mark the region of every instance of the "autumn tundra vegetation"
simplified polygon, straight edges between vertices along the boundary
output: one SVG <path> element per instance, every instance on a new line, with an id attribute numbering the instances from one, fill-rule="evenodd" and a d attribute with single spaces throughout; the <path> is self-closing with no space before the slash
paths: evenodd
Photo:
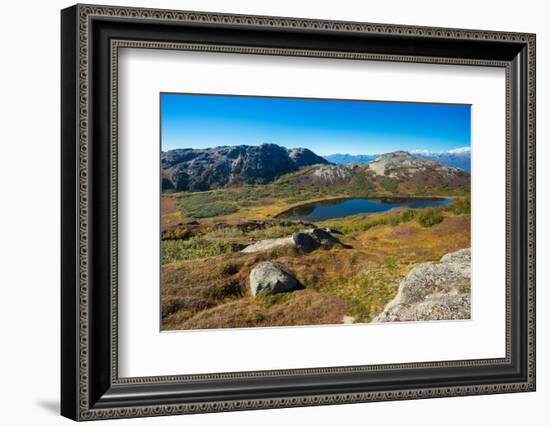
<path id="1" fill-rule="evenodd" d="M 333 163 L 307 149 L 288 149 L 273 144 L 202 149 L 179 149 L 162 153 L 161 240 L 161 329 L 172 330 L 361 323 L 371 322 L 469 318 L 470 176 L 469 172 L 431 159 L 401 151 L 380 155 L 365 162 Z"/>

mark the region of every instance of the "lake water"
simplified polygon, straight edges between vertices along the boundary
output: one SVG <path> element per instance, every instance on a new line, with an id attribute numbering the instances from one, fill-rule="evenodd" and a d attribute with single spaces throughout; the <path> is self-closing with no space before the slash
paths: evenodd
<path id="1" fill-rule="evenodd" d="M 435 198 L 388 198 L 380 199 L 353 198 L 347 199 L 326 200 L 299 206 L 288 210 L 279 216 L 287 219 L 294 220 L 319 221 L 343 217 L 363 213 L 373 213 L 386 211 L 396 207 L 410 208 L 412 209 L 450 204 L 456 200 L 451 199 Z"/>

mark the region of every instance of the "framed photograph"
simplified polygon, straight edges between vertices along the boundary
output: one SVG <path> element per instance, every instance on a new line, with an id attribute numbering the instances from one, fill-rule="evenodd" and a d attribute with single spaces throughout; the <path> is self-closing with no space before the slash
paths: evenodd
<path id="1" fill-rule="evenodd" d="M 61 414 L 75 420 L 85 420 L 531 391 L 535 391 L 535 35 L 502 32 L 115 7 L 78 5 L 62 10 L 62 307 Z"/>

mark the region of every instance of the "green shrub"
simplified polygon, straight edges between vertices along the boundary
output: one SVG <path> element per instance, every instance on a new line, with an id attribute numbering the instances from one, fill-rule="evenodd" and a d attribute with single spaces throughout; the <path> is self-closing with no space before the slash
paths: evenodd
<path id="1" fill-rule="evenodd" d="M 445 210 L 450 212 L 451 213 L 456 215 L 461 214 L 470 214 L 471 208 L 471 203 L 470 196 L 458 200 L 453 203 L 449 204 L 445 206 L 446 208 Z"/>
<path id="2" fill-rule="evenodd" d="M 419 224 L 424 227 L 430 227 L 439 223 L 443 221 L 443 213 L 439 209 L 435 208 L 427 208 L 420 210 L 416 218 L 416 219 Z"/>
<path id="3" fill-rule="evenodd" d="M 364 173 L 355 173 L 352 178 L 349 185 L 349 191 L 350 195 L 357 196 L 368 196 L 376 192 L 376 187 L 372 181 L 368 179 Z"/>
<path id="4" fill-rule="evenodd" d="M 343 219 L 329 220 L 318 223 L 321 227 L 330 227 L 346 234 L 361 231 L 365 231 L 373 227 L 380 225 L 398 225 L 401 221 L 401 215 L 393 213 L 389 215 L 381 216 L 370 218 L 368 214 L 359 214 Z"/>
<path id="5" fill-rule="evenodd" d="M 241 247 L 233 243 L 222 241 L 211 241 L 201 236 L 197 236 L 186 240 L 168 240 L 162 241 L 161 248 L 161 263 L 166 264 L 184 260 L 189 260 L 220 255 L 239 251 Z"/>
<path id="6" fill-rule="evenodd" d="M 397 224 L 401 223 L 402 219 L 400 215 L 392 215 L 388 216 L 388 224 L 393 225 L 391 226 L 399 225 Z"/>
<path id="7" fill-rule="evenodd" d="M 221 202 L 214 202 L 206 204 L 186 207 L 183 207 L 183 211 L 185 215 L 195 218 L 205 218 L 226 215 L 236 212 L 238 208 L 232 204 Z"/>
<path id="8" fill-rule="evenodd" d="M 469 214 L 469 199 L 464 200 L 459 200 L 451 204 L 435 207 L 431 207 L 419 209 L 408 209 L 400 213 L 392 212 L 385 213 L 380 216 L 375 214 L 359 214 L 345 218 L 328 220 L 316 224 L 321 227 L 328 227 L 336 229 L 341 232 L 345 233 L 362 232 L 379 225 L 391 225 L 393 226 L 415 220 L 422 226 L 429 227 L 442 222 L 445 213 L 448 212 L 452 214 Z"/>
<path id="9" fill-rule="evenodd" d="M 398 181 L 394 179 L 389 178 L 385 178 L 380 181 L 380 186 L 386 190 L 393 193 L 397 193 L 398 191 Z"/>
<path id="10" fill-rule="evenodd" d="M 186 228 L 180 227 L 174 229 L 162 231 L 162 235 L 161 236 L 162 240 L 177 240 L 181 239 L 183 240 L 191 238 L 193 236 L 193 232 L 190 229 Z"/>
<path id="11" fill-rule="evenodd" d="M 408 222 L 416 218 L 417 213 L 415 210 L 409 209 L 408 209 L 401 214 L 401 221 L 404 222 Z"/>
<path id="12" fill-rule="evenodd" d="M 320 290 L 323 292 L 332 294 L 350 302 L 352 306 L 350 313 L 354 318 L 354 323 L 360 323 L 369 322 L 378 314 L 382 311 L 387 304 L 394 298 L 398 291 L 400 282 L 405 274 L 395 258 L 388 258 L 380 270 L 369 271 L 343 278 L 336 279 Z"/>

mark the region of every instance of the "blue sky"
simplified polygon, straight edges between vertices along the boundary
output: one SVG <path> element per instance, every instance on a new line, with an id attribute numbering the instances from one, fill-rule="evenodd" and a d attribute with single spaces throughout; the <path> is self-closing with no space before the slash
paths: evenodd
<path id="1" fill-rule="evenodd" d="M 162 93 L 161 98 L 162 151 L 178 148 L 204 148 L 225 145 L 258 145 L 264 143 L 274 143 L 288 148 L 305 146 L 321 156 L 338 153 L 361 154 L 377 154 L 400 150 L 412 151 L 423 150 L 438 152 L 470 146 L 470 105 L 331 100 L 313 99 L 184 94 L 172 94 Z"/>

